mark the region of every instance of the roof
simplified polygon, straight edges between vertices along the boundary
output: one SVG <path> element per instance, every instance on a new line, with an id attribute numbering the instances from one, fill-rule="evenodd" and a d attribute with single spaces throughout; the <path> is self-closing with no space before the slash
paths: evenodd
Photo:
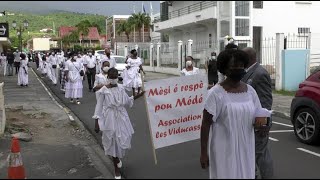
<path id="1" fill-rule="evenodd" d="M 89 32 L 87 36 L 83 37 L 84 40 L 100 40 L 100 37 L 97 27 L 90 27 L 89 30 Z M 69 35 L 72 31 L 77 30 L 77 27 L 69 27 L 63 26 L 59 28 L 59 33 L 60 37 L 63 37 Z"/>

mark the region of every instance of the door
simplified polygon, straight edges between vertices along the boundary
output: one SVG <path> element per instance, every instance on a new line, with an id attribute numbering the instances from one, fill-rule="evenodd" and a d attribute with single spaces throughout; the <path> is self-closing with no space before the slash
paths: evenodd
<path id="1" fill-rule="evenodd" d="M 259 62 L 261 63 L 262 53 L 261 54 L 262 49 L 261 45 L 262 39 L 262 27 L 258 26 L 253 26 L 253 47 L 256 51 L 256 54 Z"/>

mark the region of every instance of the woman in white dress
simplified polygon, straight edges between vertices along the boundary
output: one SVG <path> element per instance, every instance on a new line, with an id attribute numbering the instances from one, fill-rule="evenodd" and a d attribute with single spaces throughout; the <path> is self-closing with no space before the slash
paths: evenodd
<path id="1" fill-rule="evenodd" d="M 137 57 L 137 52 L 135 49 L 131 51 L 131 56 L 127 61 L 127 70 L 124 71 L 123 80 L 123 86 L 127 88 L 129 90 L 133 89 L 133 96 L 137 95 L 135 90 L 138 89 L 138 94 L 140 93 L 142 85 L 142 81 L 140 73 L 140 69 L 141 70 L 143 71 L 141 58 Z"/>
<path id="2" fill-rule="evenodd" d="M 201 130 L 201 155 L 200 160 L 202 168 L 209 168 L 210 179 L 255 179 L 255 142 L 254 129 L 266 124 L 266 118 L 262 119 L 255 116 L 256 111 L 261 109 L 261 105 L 256 92 L 251 86 L 240 81 L 245 74 L 245 68 L 248 63 L 248 55 L 242 51 L 238 50 L 225 50 L 219 54 L 217 62 L 218 70 L 223 74 L 227 76 L 226 80 L 210 89 L 206 100 Z"/>
<path id="3" fill-rule="evenodd" d="M 25 86 L 28 86 L 28 61 L 25 54 L 23 53 L 21 53 L 20 58 L 21 56 L 21 61 L 19 70 L 18 75 L 18 85 L 23 86 L 21 87 Z"/>
<path id="4" fill-rule="evenodd" d="M 97 91 L 101 89 L 103 86 L 107 85 L 109 81 L 108 80 L 107 75 L 109 68 L 110 70 L 110 65 L 109 61 L 104 60 L 103 62 L 102 60 L 102 66 L 100 72 L 102 73 L 96 74 L 93 90 L 95 92 L 96 92 L 96 101 L 98 102 L 99 97 L 99 93 L 97 93 Z M 91 118 L 98 120 L 97 113 L 97 106 L 98 104 L 96 103 L 94 116 Z"/>
<path id="5" fill-rule="evenodd" d="M 186 59 L 186 68 L 184 68 L 181 72 L 181 76 L 186 76 L 193 75 L 201 73 L 200 72 L 199 68 L 193 66 L 193 57 L 191 56 L 187 56 Z"/>
<path id="6" fill-rule="evenodd" d="M 76 60 L 77 56 L 73 56 L 73 54 L 71 54 L 71 56 L 72 58 L 70 62 L 66 64 L 65 71 L 65 77 L 66 81 L 65 88 L 65 98 L 70 98 L 70 102 L 73 103 L 75 98 L 76 100 L 76 104 L 80 104 L 79 98 L 82 98 L 83 94 L 83 89 L 82 76 L 80 75 L 81 71 L 83 68 L 81 63 L 77 61 Z M 84 75 L 84 73 L 82 70 L 82 75 Z"/>
<path id="7" fill-rule="evenodd" d="M 99 117 L 95 122 L 95 133 L 102 131 L 102 142 L 104 149 L 106 155 L 112 156 L 115 170 L 115 179 L 121 179 L 120 168 L 122 167 L 122 163 L 120 159 L 124 157 L 127 150 L 131 148 L 131 141 L 132 135 L 134 131 L 127 112 L 125 106 L 132 107 L 134 100 L 143 95 L 143 92 L 136 96 L 129 97 L 126 92 L 123 86 L 117 84 L 118 80 L 118 72 L 115 68 L 111 68 L 108 72 L 108 76 L 110 84 L 104 86 L 98 91 L 99 97 L 97 104 L 97 110 L 95 116 Z"/>

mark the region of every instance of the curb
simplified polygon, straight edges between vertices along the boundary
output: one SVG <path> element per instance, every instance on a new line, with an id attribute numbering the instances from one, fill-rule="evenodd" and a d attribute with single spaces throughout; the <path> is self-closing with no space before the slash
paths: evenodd
<path id="1" fill-rule="evenodd" d="M 31 68 L 30 68 L 35 75 L 38 80 L 44 88 L 49 95 L 51 99 L 55 102 L 57 106 L 63 110 L 67 115 L 68 116 L 71 123 L 75 123 L 89 135 L 92 140 L 93 140 L 94 144 L 93 146 L 87 145 L 83 146 L 85 150 L 89 153 L 90 157 L 95 163 L 100 164 L 95 168 L 103 175 L 105 179 L 113 179 L 114 177 L 112 171 L 113 167 L 113 163 L 109 158 L 104 155 L 104 152 L 101 146 L 98 142 L 98 139 L 94 136 L 91 133 L 85 126 L 81 120 L 66 106 L 63 104 L 59 97 L 58 97 L 54 94 L 50 88 L 47 88 L 46 84 L 38 75 L 34 70 L 32 66 Z M 102 161 L 102 163 L 97 161 Z"/>

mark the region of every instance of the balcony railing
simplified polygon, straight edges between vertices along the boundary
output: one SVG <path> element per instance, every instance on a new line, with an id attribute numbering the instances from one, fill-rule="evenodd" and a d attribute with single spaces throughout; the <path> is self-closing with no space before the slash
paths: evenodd
<path id="1" fill-rule="evenodd" d="M 187 6 L 183 8 L 179 9 L 173 11 L 168 13 L 169 14 L 164 14 L 160 16 L 155 17 L 154 22 L 154 23 L 161 22 L 171 19 L 175 18 L 192 13 L 196 12 L 209 8 L 216 6 L 217 6 L 217 1 L 201 1 L 192 5 Z"/>

